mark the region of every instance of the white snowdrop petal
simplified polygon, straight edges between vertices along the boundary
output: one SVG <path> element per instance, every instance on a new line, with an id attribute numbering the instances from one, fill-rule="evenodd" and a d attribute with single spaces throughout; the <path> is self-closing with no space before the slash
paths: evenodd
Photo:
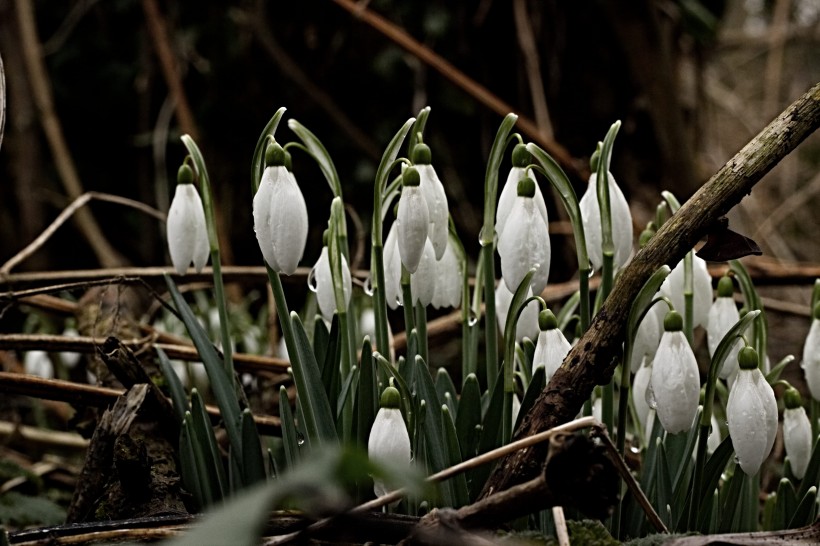
<path id="1" fill-rule="evenodd" d="M 275 257 L 270 227 L 270 205 L 274 182 L 278 183 L 279 178 L 284 175 L 285 167 L 267 167 L 264 171 L 258 190 L 254 197 L 253 202 L 254 231 L 265 261 L 274 271 L 279 271 L 279 267 Z"/>
<path id="2" fill-rule="evenodd" d="M 739 320 L 739 313 L 732 297 L 718 297 L 712 304 L 709 310 L 706 326 L 707 332 L 707 343 L 710 357 L 714 356 L 715 351 L 725 335 Z M 737 371 L 738 367 L 737 355 L 743 346 L 742 340 L 738 339 L 733 346 L 722 367 L 719 372 L 719 377 L 725 379 Z"/>
<path id="3" fill-rule="evenodd" d="M 820 400 L 820 319 L 813 319 L 804 344 L 803 357 L 801 362 L 801 366 L 804 371 L 806 381 L 811 395 L 814 400 Z"/>
<path id="4" fill-rule="evenodd" d="M 422 255 L 415 273 L 411 274 L 411 292 L 415 301 L 424 306 L 430 305 L 433 299 L 436 288 L 437 265 L 435 257 L 435 252 L 429 239 L 426 238 Z"/>
<path id="5" fill-rule="evenodd" d="M 433 166 L 428 164 L 420 164 L 415 166 L 419 174 L 420 180 L 420 187 L 428 207 L 429 219 L 429 230 L 428 235 L 435 251 L 436 260 L 441 260 L 448 245 L 448 223 L 449 215 L 448 204 L 445 190 Z"/>
<path id="6" fill-rule="evenodd" d="M 792 472 L 797 479 L 803 479 L 810 459 L 812 447 L 812 434 L 810 421 L 803 406 L 793 409 L 785 409 L 783 413 L 783 431 L 785 450 L 790 462 Z"/>
<path id="7" fill-rule="evenodd" d="M 663 328 L 659 322 L 658 316 L 653 310 L 647 312 L 638 327 L 632 350 L 630 365 L 632 374 L 637 372 L 644 358 L 652 360 L 657 350 Z"/>
<path id="8" fill-rule="evenodd" d="M 540 265 L 531 279 L 532 294 L 540 294 L 547 285 L 551 256 L 551 250 L 547 226 L 537 212 L 533 199 L 524 197 L 517 197 L 503 233 L 498 242 L 498 251 L 501 258 L 501 271 L 509 290 L 513 293 L 534 264 Z"/>
<path id="9" fill-rule="evenodd" d="M 314 274 L 315 278 L 317 302 L 323 318 L 327 321 L 331 321 L 336 308 L 332 276 L 328 255 L 328 247 L 324 246 L 318 259 L 314 267 Z"/>
<path id="10" fill-rule="evenodd" d="M 609 172 L 609 191 L 611 218 L 611 229 L 615 253 L 613 258 L 615 269 L 623 267 L 628 261 L 632 253 L 633 232 L 631 211 L 625 198 L 613 175 Z M 590 177 L 587 189 L 579 202 L 587 245 L 588 256 L 596 271 L 603 265 L 602 246 L 602 231 L 600 210 L 597 194 L 597 173 L 593 173 Z"/>
<path id="11" fill-rule="evenodd" d="M 457 307 L 460 305 L 462 292 L 462 280 L 463 272 L 455 252 L 452 247 L 452 245 L 448 245 L 441 259 L 436 262 L 436 269 L 435 292 L 432 302 L 433 307 L 437 309 L 443 307 Z"/>
<path id="12" fill-rule="evenodd" d="M 31 350 L 26 352 L 24 359 L 24 369 L 26 374 L 40 377 L 46 379 L 54 379 L 54 368 L 47 351 L 37 350 Z"/>
<path id="13" fill-rule="evenodd" d="M 671 434 L 688 431 L 691 427 L 699 403 L 700 383 L 698 367 L 695 357 L 689 344 L 682 332 L 664 332 L 653 362 L 651 384 L 657 406 L 656 410 L 661 423 L 666 431 Z"/>
<path id="14" fill-rule="evenodd" d="M 272 188 L 270 204 L 270 234 L 276 261 L 279 267 L 279 272 L 290 275 L 294 273 L 303 255 L 307 239 L 308 227 L 308 217 L 306 203 L 295 179 L 290 172 L 286 172 Z"/>
<path id="15" fill-rule="evenodd" d="M 424 251 L 425 242 L 428 238 L 429 226 L 429 214 L 427 204 L 419 187 L 408 186 L 403 188 L 399 201 L 397 220 L 398 225 L 397 229 L 398 247 L 402 263 L 410 273 L 414 273 L 418 267 L 419 262 Z"/>
<path id="16" fill-rule="evenodd" d="M 708 315 L 712 300 L 712 290 L 711 277 L 708 272 L 706 262 L 697 256 L 693 256 L 693 327 L 707 325 Z M 675 309 L 683 316 L 685 312 L 684 285 L 684 260 L 681 260 L 667 277 L 661 287 L 660 292 L 671 300 Z"/>
<path id="17" fill-rule="evenodd" d="M 729 430 L 741 469 L 748 475 L 755 475 L 771 450 L 777 430 L 777 405 L 772 388 L 768 384 L 759 369 L 746 370 L 740 369 L 734 384 L 730 392 L 727 407 L 727 418 Z"/>
<path id="18" fill-rule="evenodd" d="M 520 342 L 526 337 L 532 340 L 536 340 L 540 332 L 538 324 L 538 319 L 539 307 L 537 301 L 531 301 L 524 309 L 519 317 L 516 327 L 516 341 Z M 507 288 L 503 278 L 498 283 L 495 294 L 496 314 L 501 335 L 505 336 L 505 325 L 513 295 Z M 530 290 L 527 297 L 532 296 L 532 291 Z"/>
<path id="19" fill-rule="evenodd" d="M 391 226 L 384 244 L 383 256 L 385 276 L 385 296 L 387 304 L 390 308 L 395 310 L 398 306 L 402 299 L 400 283 L 401 271 L 401 260 L 398 247 L 398 227 L 396 221 Z"/>
<path id="20" fill-rule="evenodd" d="M 707 439 L 707 452 L 712 453 L 718 448 L 722 440 L 719 423 L 716 416 L 713 413 L 711 420 L 711 429 Z"/>
<path id="21" fill-rule="evenodd" d="M 378 464 L 385 464 L 394 467 L 404 465 L 409 467 L 411 462 L 411 450 L 409 436 L 400 409 L 381 408 L 378 412 L 372 426 L 368 442 L 368 455 L 371 461 Z M 377 496 L 381 496 L 389 492 L 384 484 L 375 479 L 374 491 Z"/>
<path id="22" fill-rule="evenodd" d="M 519 167 L 512 167 L 509 173 L 505 184 L 500 195 L 496 215 L 496 224 L 495 228 L 499 238 L 502 234 L 514 202 L 517 196 L 517 186 L 526 169 Z M 535 194 L 533 198 L 538 211 L 542 217 L 545 224 L 548 224 L 548 218 L 546 206 L 544 198 L 539 186 L 536 182 L 535 187 Z M 527 172 L 527 176 L 534 181 L 536 180 L 531 170 Z"/>
<path id="23" fill-rule="evenodd" d="M 635 374 L 632 389 L 633 390 L 632 397 L 634 408 L 642 430 L 646 429 L 650 407 L 647 401 L 646 396 L 652 373 L 652 367 L 651 362 L 644 358 Z"/>
<path id="24" fill-rule="evenodd" d="M 169 250 L 174 267 L 179 274 L 184 274 L 193 260 L 198 272 L 207 261 L 209 249 L 203 208 L 200 196 L 193 184 L 178 184 L 167 217 L 167 235 Z"/>
<path id="25" fill-rule="evenodd" d="M 541 366 L 545 368 L 545 378 L 548 383 L 571 349 L 571 345 L 559 328 L 554 328 L 539 333 L 534 356 L 533 358 L 534 368 Z"/>

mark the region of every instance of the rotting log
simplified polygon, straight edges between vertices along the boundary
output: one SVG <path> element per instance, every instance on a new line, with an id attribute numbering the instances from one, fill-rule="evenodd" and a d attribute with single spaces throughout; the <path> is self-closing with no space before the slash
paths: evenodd
<path id="1" fill-rule="evenodd" d="M 647 279 L 663 264 L 674 266 L 708 231 L 713 224 L 750 192 L 756 183 L 799 144 L 820 126 L 820 82 L 791 105 L 745 146 L 714 175 L 659 229 L 657 233 L 621 273 L 610 295 L 586 332 L 567 356 L 514 434 L 513 441 L 569 421 L 577 414 L 596 386 L 608 383 L 612 377 L 624 338 L 628 314 L 632 303 Z M 513 453 L 501 460 L 484 486 L 482 498 L 533 478 L 539 471 L 547 454 L 544 445 Z"/>

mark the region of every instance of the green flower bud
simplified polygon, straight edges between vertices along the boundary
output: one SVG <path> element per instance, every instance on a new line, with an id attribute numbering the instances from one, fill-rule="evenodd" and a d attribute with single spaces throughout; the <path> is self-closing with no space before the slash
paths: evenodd
<path id="1" fill-rule="evenodd" d="M 734 286 L 732 280 L 728 275 L 724 275 L 719 281 L 717 290 L 718 294 L 718 297 L 732 297 L 734 292 Z"/>
<path id="2" fill-rule="evenodd" d="M 177 180 L 177 184 L 192 184 L 194 179 L 194 175 L 193 171 L 189 165 L 183 164 L 178 171 Z"/>
<path id="3" fill-rule="evenodd" d="M 802 407 L 802 398 L 798 390 L 794 387 L 790 387 L 786 389 L 783 397 L 784 403 L 786 409 L 797 409 Z"/>
<path id="4" fill-rule="evenodd" d="M 415 164 L 422 164 L 427 165 L 431 164 L 431 152 L 430 147 L 423 143 L 419 143 L 414 146 L 411 155 L 411 161 Z"/>
<path id="5" fill-rule="evenodd" d="M 519 180 L 517 188 L 517 195 L 520 197 L 524 197 L 533 198 L 535 194 L 535 183 L 529 176 L 524 176 Z"/>
<path id="6" fill-rule="evenodd" d="M 417 170 L 413 167 L 409 167 L 404 170 L 402 177 L 402 185 L 405 187 L 416 187 L 420 185 L 420 176 Z"/>
<path id="7" fill-rule="evenodd" d="M 266 167 L 271 166 L 282 166 L 286 165 L 286 154 L 284 149 L 277 143 L 272 143 L 267 146 L 265 153 L 265 163 Z"/>
<path id="8" fill-rule="evenodd" d="M 531 155 L 524 144 L 517 144 L 514 148 L 512 154 L 512 163 L 514 167 L 524 168 L 528 166 L 531 162 Z"/>
<path id="9" fill-rule="evenodd" d="M 758 352 L 752 346 L 745 346 L 738 352 L 738 359 L 739 367 L 744 370 L 752 370 L 758 368 L 759 364 Z"/>
<path id="10" fill-rule="evenodd" d="M 401 400 L 400 393 L 396 388 L 392 386 L 388 386 L 383 392 L 380 399 L 380 407 L 388 409 L 399 409 Z"/>
<path id="11" fill-rule="evenodd" d="M 541 331 L 545 331 L 554 329 L 558 327 L 557 319 L 556 318 L 552 311 L 548 309 L 543 309 L 545 310 L 540 311 L 538 318 L 539 328 Z"/>
<path id="12" fill-rule="evenodd" d="M 671 332 L 682 331 L 683 327 L 683 320 L 682 316 L 678 312 L 674 310 L 670 310 L 666 315 L 664 319 L 664 330 L 667 332 Z"/>

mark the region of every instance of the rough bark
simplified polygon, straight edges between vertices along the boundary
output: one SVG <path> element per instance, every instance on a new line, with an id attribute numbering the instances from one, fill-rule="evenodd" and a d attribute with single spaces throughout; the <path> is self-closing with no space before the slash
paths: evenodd
<path id="1" fill-rule="evenodd" d="M 663 264 L 674 265 L 705 235 L 718 218 L 722 217 L 747 194 L 760 179 L 820 125 L 820 82 L 790 106 L 732 158 L 665 223 L 645 248 L 640 251 L 619 277 L 612 292 L 582 338 L 570 352 L 515 433 L 514 440 L 542 431 L 571 420 L 590 396 L 595 385 L 605 384 L 611 380 L 624 337 L 627 318 L 632 302 L 647 279 Z M 531 479 L 537 474 L 546 455 L 545 447 L 537 447 L 517 452 L 501 460 L 484 486 L 483 497 Z"/>

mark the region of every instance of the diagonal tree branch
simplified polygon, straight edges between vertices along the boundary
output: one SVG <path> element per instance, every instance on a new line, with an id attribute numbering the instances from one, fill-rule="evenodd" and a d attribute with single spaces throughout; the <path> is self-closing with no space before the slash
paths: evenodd
<path id="1" fill-rule="evenodd" d="M 731 159 L 670 218 L 623 272 L 609 297 L 587 331 L 568 355 L 515 433 L 513 441 L 571 420 L 579 411 L 596 384 L 605 384 L 611 380 L 623 339 L 628 315 L 632 302 L 647 279 L 663 264 L 674 265 L 704 236 L 717 219 L 725 214 L 753 189 L 754 185 L 784 157 L 820 126 L 820 82 L 784 111 Z M 530 479 L 537 474 L 546 454 L 542 447 L 536 446 L 529 450 L 514 453 L 501 461 L 493 471 L 482 492 L 482 498 Z"/>

